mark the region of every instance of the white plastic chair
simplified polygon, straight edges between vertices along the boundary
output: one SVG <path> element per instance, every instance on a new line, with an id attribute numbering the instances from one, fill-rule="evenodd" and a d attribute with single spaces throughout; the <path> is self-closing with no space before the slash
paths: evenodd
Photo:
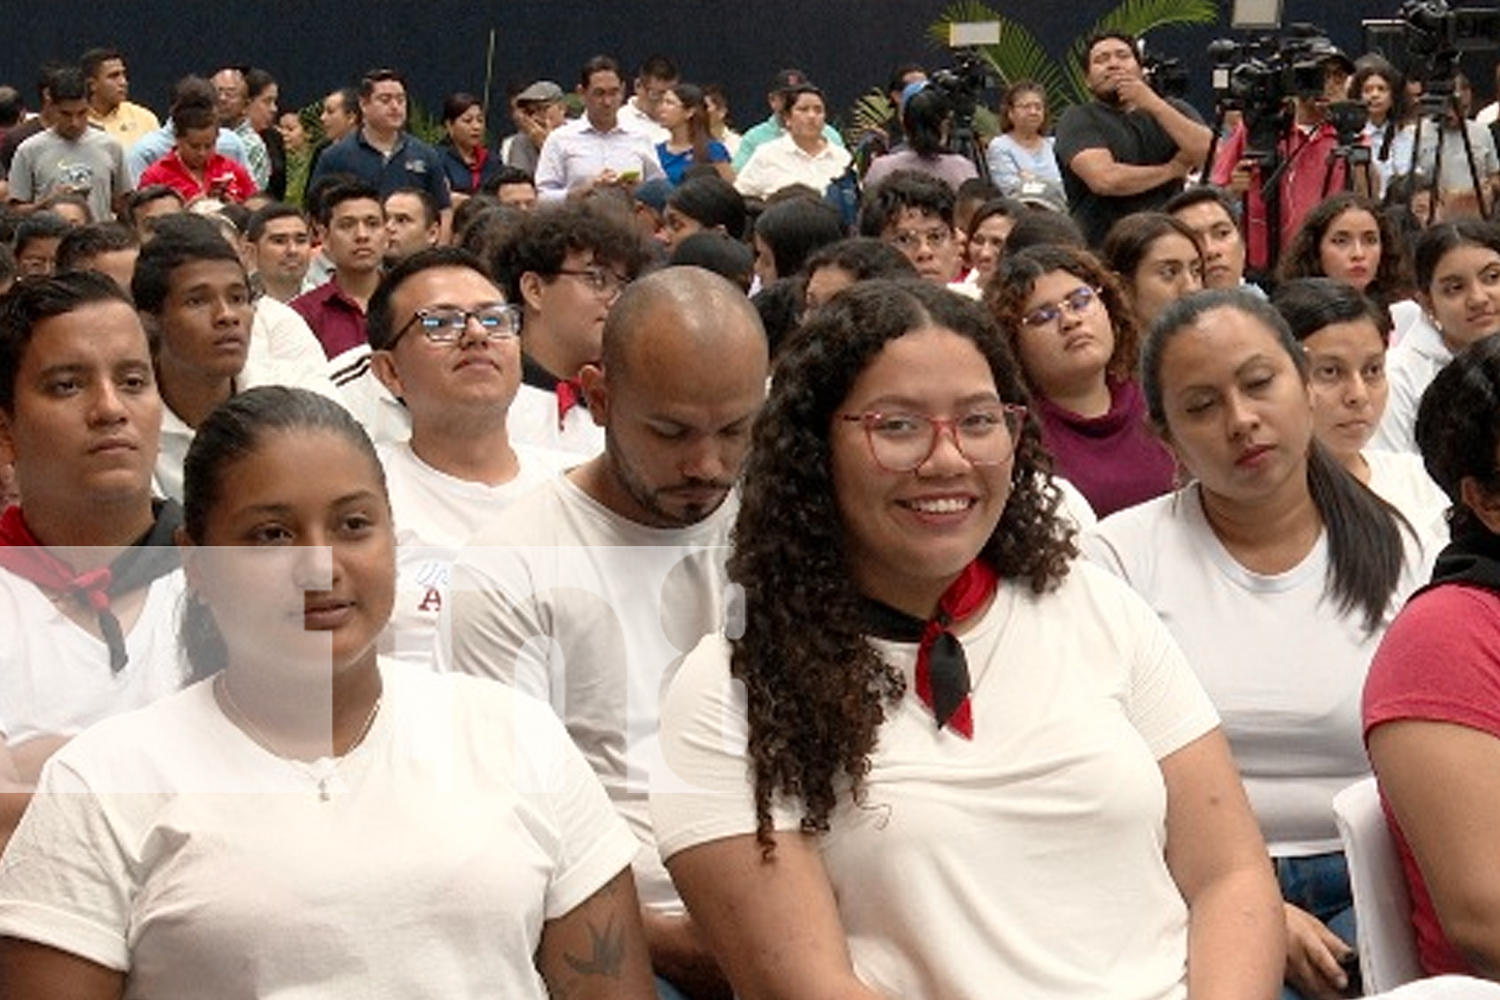
<path id="1" fill-rule="evenodd" d="M 1390 990 L 1422 977 L 1414 928 L 1410 919 L 1411 903 L 1399 856 L 1380 804 L 1376 778 L 1370 777 L 1351 784 L 1336 795 L 1332 805 L 1348 863 L 1357 928 L 1357 943 L 1365 991 L 1372 995 Z"/>

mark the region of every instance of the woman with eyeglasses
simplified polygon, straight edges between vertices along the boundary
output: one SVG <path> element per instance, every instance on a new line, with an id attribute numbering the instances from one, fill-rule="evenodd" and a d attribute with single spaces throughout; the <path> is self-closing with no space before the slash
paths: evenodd
<path id="1" fill-rule="evenodd" d="M 1033 399 L 1044 442 L 1053 455 L 1058 472 L 1082 492 L 1100 517 L 1171 491 L 1176 470 L 1170 454 L 1148 428 L 1143 398 L 1134 377 L 1138 336 L 1135 322 L 1117 279 L 1087 250 L 1061 246 L 1036 246 L 1005 256 L 984 297 L 1008 336 Z"/>
<path id="2" fill-rule="evenodd" d="M 51 760 L 0 866 L 0 977 L 6 1000 L 308 996 L 433 998 L 655 998 L 630 864 L 639 846 L 550 708 L 496 683 L 382 662 L 375 649 L 395 597 L 395 538 L 384 477 L 368 436 L 337 403 L 301 390 L 265 386 L 232 397 L 203 422 L 188 454 L 182 544 L 190 594 L 180 636 L 198 682 L 141 710 L 116 716 L 77 737 Z"/>
<path id="3" fill-rule="evenodd" d="M 1192 481 L 1181 490 L 1103 520 L 1083 538 L 1085 553 L 1126 580 L 1166 622 L 1221 715 L 1279 881 L 1284 902 L 1285 1000 L 1341 997 L 1350 986 L 1355 929 L 1348 875 L 1331 805 L 1334 794 L 1369 773 L 1360 730 L 1360 694 L 1372 654 L 1394 613 L 1423 577 L 1430 558 L 1405 519 L 1352 476 L 1317 438 L 1306 356 L 1277 310 L 1260 298 L 1238 290 L 1211 290 L 1185 298 L 1160 315 L 1142 349 L 1141 378 L 1150 419 Z"/>
<path id="4" fill-rule="evenodd" d="M 653 822 L 666 865 L 740 997 L 791 995 L 959 1000 L 997 997 L 1270 998 L 1284 939 L 1273 882 L 1215 715 L 1160 622 L 1121 584 L 1076 557 L 1018 370 L 993 320 L 976 304 L 923 281 L 874 279 L 845 290 L 816 312 L 778 360 L 769 399 L 754 428 L 729 571 L 744 600 L 726 636 L 709 636 L 685 660 L 663 708 L 662 752 L 678 783 L 652 788 Z"/>

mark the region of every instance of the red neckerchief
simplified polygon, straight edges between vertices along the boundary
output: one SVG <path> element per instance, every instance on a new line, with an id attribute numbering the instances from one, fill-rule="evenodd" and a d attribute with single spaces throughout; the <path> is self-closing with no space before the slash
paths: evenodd
<path id="1" fill-rule="evenodd" d="M 559 431 L 563 428 L 569 411 L 574 407 L 582 405 L 586 410 L 587 406 L 581 382 L 577 377 L 568 379 L 559 379 L 554 387 L 557 402 L 558 422 Z"/>
<path id="2" fill-rule="evenodd" d="M 950 627 L 968 620 L 985 607 L 998 589 L 999 575 L 989 563 L 977 557 L 962 571 L 941 596 L 937 612 L 932 619 L 925 621 L 873 600 L 865 601 L 866 630 L 881 638 L 918 643 L 914 685 L 917 695 L 933 712 L 939 728 L 947 726 L 966 739 L 973 739 L 973 721 L 970 691 L 971 682 L 963 646 Z"/>
<path id="3" fill-rule="evenodd" d="M 134 590 L 175 569 L 180 563 L 178 551 L 172 541 L 173 530 L 181 523 L 181 507 L 171 502 L 156 504 L 154 523 L 147 533 L 133 545 L 124 549 L 111 565 L 80 574 L 36 539 L 24 520 L 21 504 L 13 505 L 0 514 L 0 566 L 44 588 L 80 598 L 97 614 L 101 633 L 109 650 L 112 671 L 117 673 L 128 663 L 122 628 L 111 607 L 112 596 Z"/>

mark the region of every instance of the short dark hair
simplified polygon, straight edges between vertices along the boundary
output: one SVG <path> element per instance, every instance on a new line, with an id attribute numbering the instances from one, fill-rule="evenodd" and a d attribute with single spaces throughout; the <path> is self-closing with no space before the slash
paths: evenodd
<path id="1" fill-rule="evenodd" d="M 1174 215 L 1179 212 L 1198 205 L 1211 203 L 1216 204 L 1225 211 L 1231 221 L 1238 223 L 1240 218 L 1242 205 L 1240 201 L 1230 196 L 1226 190 L 1216 185 L 1205 184 L 1189 187 L 1168 199 L 1162 207 L 1162 211 Z"/>
<path id="2" fill-rule="evenodd" d="M 139 237 L 134 229 L 119 222 L 97 222 L 85 225 L 72 227 L 59 243 L 55 267 L 57 274 L 84 269 L 86 264 L 104 253 L 135 249 L 141 246 Z"/>
<path id="3" fill-rule="evenodd" d="M 1352 286 L 1340 281 L 1324 277 L 1307 277 L 1282 282 L 1272 295 L 1271 302 L 1282 315 L 1296 340 L 1302 342 L 1330 325 L 1368 319 L 1379 333 L 1383 341 L 1388 342 L 1392 327 L 1392 320 L 1388 310 Z"/>
<path id="4" fill-rule="evenodd" d="M 823 246 L 812 252 L 806 259 L 802 269 L 809 276 L 821 268 L 836 267 L 847 272 L 858 281 L 876 278 L 914 278 L 918 276 L 914 266 L 908 258 L 889 243 L 873 237 L 858 236 L 843 239 Z"/>
<path id="5" fill-rule="evenodd" d="M 0 85 L 0 128 L 10 128 L 20 121 L 24 113 L 24 99 L 19 90 L 14 87 L 6 85 Z"/>
<path id="6" fill-rule="evenodd" d="M 165 184 L 153 184 L 132 191 L 127 200 L 127 213 L 132 216 L 140 208 L 153 202 L 167 198 L 175 199 L 180 206 L 184 204 L 184 200 L 181 194 L 169 185 Z"/>
<path id="7" fill-rule="evenodd" d="M 359 179 L 350 177 L 321 189 L 315 203 L 314 215 L 319 225 L 326 226 L 330 223 L 336 207 L 346 202 L 356 200 L 370 200 L 381 206 L 383 212 L 383 201 L 377 188 Z"/>
<path id="8" fill-rule="evenodd" d="M 806 258 L 818 248 L 843 238 L 846 234 L 841 216 L 835 208 L 820 199 L 800 197 L 770 205 L 756 219 L 754 231 L 770 250 L 779 277 L 788 277 L 802 270 Z"/>
<path id="9" fill-rule="evenodd" d="M 105 63 L 112 60 L 118 60 L 124 63 L 124 56 L 119 50 L 107 47 L 95 47 L 87 50 L 79 58 L 79 67 L 86 79 L 92 79 L 100 70 Z"/>
<path id="10" fill-rule="evenodd" d="M 479 107 L 483 110 L 483 103 L 477 96 L 466 92 L 457 92 L 450 95 L 445 99 L 442 110 L 442 120 L 446 123 L 450 123 L 456 120 L 472 108 Z"/>
<path id="11" fill-rule="evenodd" d="M 658 80 L 677 80 L 680 76 L 678 68 L 670 58 L 660 53 L 656 53 L 649 56 L 643 61 L 637 73 L 637 78 L 649 77 Z"/>
<path id="12" fill-rule="evenodd" d="M 1121 30 L 1104 30 L 1091 35 L 1086 39 L 1082 48 L 1083 60 L 1086 69 L 1093 48 L 1101 42 L 1112 39 L 1121 41 L 1127 44 L 1139 63 L 1139 41 L 1136 36 Z"/>
<path id="13" fill-rule="evenodd" d="M 491 262 L 491 271 L 511 303 L 521 303 L 520 280 L 529 271 L 550 280 L 559 273 L 569 252 L 591 251 L 599 262 L 623 268 L 632 278 L 642 265 L 640 242 L 635 233 L 615 218 L 585 203 L 567 203 L 560 205 L 545 205 L 528 214 L 496 251 Z"/>
<path id="14" fill-rule="evenodd" d="M 202 216 L 184 213 L 161 220 L 151 241 L 144 245 L 136 266 L 131 289 L 137 308 L 148 314 L 160 314 L 170 290 L 172 275 L 179 268 L 198 261 L 231 261 L 244 270 L 236 250 L 225 238 L 216 224 Z"/>
<path id="15" fill-rule="evenodd" d="M 273 201 L 254 211 L 250 217 L 245 231 L 246 237 L 253 243 L 263 237 L 267 223 L 282 218 L 296 218 L 306 222 L 306 215 L 300 208 L 285 202 Z"/>
<path id="16" fill-rule="evenodd" d="M 668 264 L 697 266 L 719 274 L 732 282 L 744 292 L 748 292 L 753 280 L 754 257 L 749 247 L 729 234 L 718 230 L 704 230 L 691 234 L 674 245 Z"/>
<path id="17" fill-rule="evenodd" d="M 722 227 L 728 234 L 737 239 L 743 238 L 746 225 L 747 213 L 744 197 L 727 181 L 717 174 L 686 178 L 668 195 L 667 206 L 708 228 Z"/>
<path id="18" fill-rule="evenodd" d="M 356 88 L 347 86 L 335 89 L 325 96 L 322 102 L 326 103 L 327 97 L 338 96 L 340 100 L 342 113 L 351 115 L 358 121 L 362 120 L 362 111 L 360 107 L 360 93 Z"/>
<path id="19" fill-rule="evenodd" d="M 217 129 L 219 124 L 215 104 L 212 100 L 205 100 L 203 95 L 195 92 L 186 92 L 172 106 L 169 113 L 175 135 L 180 141 L 186 132 L 211 127 Z"/>
<path id="20" fill-rule="evenodd" d="M 408 195 L 416 197 L 421 205 L 425 225 L 430 226 L 438 222 L 440 213 L 436 200 L 430 192 L 424 189 L 412 187 L 401 187 L 386 193 L 381 199 L 382 209 L 391 196 L 400 195 Z"/>
<path id="21" fill-rule="evenodd" d="M 244 70 L 243 75 L 246 84 L 248 97 L 252 100 L 271 86 L 275 86 L 277 82 L 270 72 L 260 67 L 249 67 Z"/>
<path id="22" fill-rule="evenodd" d="M 426 271 L 441 268 L 466 268 L 483 276 L 486 280 L 493 281 L 481 260 L 467 250 L 449 245 L 422 249 L 404 258 L 385 273 L 369 301 L 366 320 L 367 339 L 372 350 L 384 350 L 395 336 L 395 325 L 391 310 L 391 300 L 398 289 L 409 279 Z"/>
<path id="23" fill-rule="evenodd" d="M 903 90 L 906 85 L 905 78 L 914 73 L 922 73 L 925 77 L 926 73 L 925 67 L 921 63 L 914 61 L 902 62 L 894 67 L 887 80 L 886 89 L 887 94 L 898 93 Z"/>
<path id="24" fill-rule="evenodd" d="M 88 94 L 88 82 L 81 70 L 74 66 L 61 66 L 51 76 L 50 95 L 53 103 L 68 101 L 86 100 Z"/>
<path id="25" fill-rule="evenodd" d="M 890 174 L 873 188 L 867 191 L 860 209 L 858 225 L 860 235 L 881 238 L 889 226 L 895 223 L 904 210 L 914 210 L 937 217 L 951 227 L 954 219 L 955 198 L 953 190 L 947 183 L 931 175 L 911 170 L 897 170 Z"/>
<path id="26" fill-rule="evenodd" d="M 404 76 L 396 70 L 389 68 L 377 68 L 366 72 L 360 81 L 358 93 L 360 99 L 370 98 L 373 94 L 376 84 L 383 82 L 395 82 L 401 85 L 403 91 L 408 91 L 408 85 Z"/>
<path id="27" fill-rule="evenodd" d="M 25 215 L 17 222 L 11 244 L 18 257 L 30 242 L 39 239 L 60 239 L 72 229 L 71 224 L 59 214 L 46 210 L 38 210 Z"/>
<path id="28" fill-rule="evenodd" d="M 588 59 L 583 65 L 580 71 L 579 84 L 581 88 L 587 88 L 591 77 L 596 73 L 603 72 L 611 72 L 623 80 L 623 75 L 616 60 L 608 56 L 600 54 Z"/>
<path id="29" fill-rule="evenodd" d="M 94 272 L 72 272 L 47 276 L 40 276 L 20 283 L 0 300 L 0 412 L 14 417 L 17 379 L 36 326 L 42 320 L 73 312 L 90 303 L 116 301 L 130 305 L 129 297 L 111 278 Z"/>

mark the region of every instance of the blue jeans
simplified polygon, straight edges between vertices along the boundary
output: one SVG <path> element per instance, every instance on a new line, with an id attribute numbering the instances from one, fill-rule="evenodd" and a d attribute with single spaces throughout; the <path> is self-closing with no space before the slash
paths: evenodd
<path id="1" fill-rule="evenodd" d="M 1351 946 L 1356 944 L 1354 914 L 1346 860 L 1341 852 L 1319 855 L 1273 859 L 1281 894 L 1284 900 L 1308 912 L 1324 923 L 1335 934 Z M 1303 1000 L 1301 994 L 1284 984 L 1280 1000 Z"/>

